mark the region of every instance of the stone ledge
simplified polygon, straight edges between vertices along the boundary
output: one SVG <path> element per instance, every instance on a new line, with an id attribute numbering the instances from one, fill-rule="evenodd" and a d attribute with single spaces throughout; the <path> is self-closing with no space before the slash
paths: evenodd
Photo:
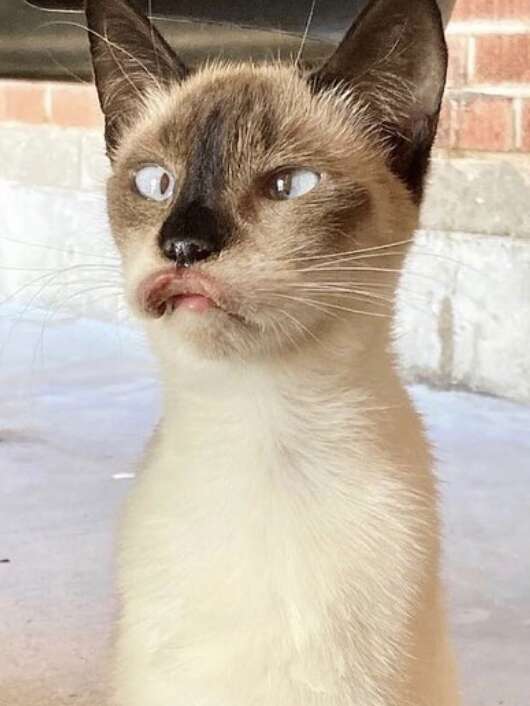
<path id="1" fill-rule="evenodd" d="M 421 224 L 424 229 L 530 238 L 530 160 L 519 162 L 498 158 L 492 159 L 433 159 L 428 189 L 422 211 Z"/>
<path id="2" fill-rule="evenodd" d="M 99 131 L 43 125 L 26 125 L 14 123 L 0 124 L 0 178 L 21 183 L 28 186 L 63 188 L 76 190 L 80 189 L 92 191 L 101 189 L 109 172 L 109 164 L 105 154 L 104 140 Z"/>
<path id="3" fill-rule="evenodd" d="M 477 237 L 471 233 L 419 232 L 408 258 L 399 293 L 396 344 L 406 380 L 427 382 L 444 388 L 459 387 L 530 403 L 530 242 L 494 236 Z"/>

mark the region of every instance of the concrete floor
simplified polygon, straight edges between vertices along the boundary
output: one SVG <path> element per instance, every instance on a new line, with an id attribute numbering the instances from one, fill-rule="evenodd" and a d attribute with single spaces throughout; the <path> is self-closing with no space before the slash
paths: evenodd
<path id="1" fill-rule="evenodd" d="M 12 313 L 0 318 L 0 387 L 3 393 L 0 414 L 0 706 L 104 706 L 105 658 L 113 609 L 111 586 L 113 532 L 121 503 L 130 483 L 130 472 L 157 415 L 157 389 L 140 339 L 123 330 L 87 321 L 57 320 L 42 327 L 42 317 L 24 312 L 15 319 Z M 529 706 L 530 694 L 530 409 L 508 402 L 456 392 L 436 392 L 417 386 L 413 391 L 439 449 L 441 483 L 446 533 L 446 575 L 451 597 L 451 616 L 459 655 L 466 706 Z"/>

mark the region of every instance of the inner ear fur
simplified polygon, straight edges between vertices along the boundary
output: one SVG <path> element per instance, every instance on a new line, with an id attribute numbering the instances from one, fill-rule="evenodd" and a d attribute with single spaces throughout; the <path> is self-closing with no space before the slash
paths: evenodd
<path id="1" fill-rule="evenodd" d="M 372 0 L 352 25 L 335 52 L 323 65 L 308 77 L 315 92 L 343 86 L 367 103 L 373 121 L 380 126 L 380 131 L 389 148 L 389 166 L 404 181 L 417 202 L 421 199 L 432 146 L 436 132 L 447 72 L 447 51 L 441 14 L 435 0 Z"/>
<path id="2" fill-rule="evenodd" d="M 119 142 L 123 129 L 138 112 L 149 89 L 168 86 L 173 82 L 182 81 L 188 74 L 188 69 L 163 38 L 136 2 L 129 0 L 86 0 L 85 8 L 94 76 L 101 107 L 105 117 L 105 135 L 108 153 L 111 158 Z"/>

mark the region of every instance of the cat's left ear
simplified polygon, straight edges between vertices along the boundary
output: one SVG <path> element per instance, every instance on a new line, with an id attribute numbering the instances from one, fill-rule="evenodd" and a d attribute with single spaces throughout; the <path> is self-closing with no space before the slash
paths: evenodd
<path id="1" fill-rule="evenodd" d="M 108 153 L 111 157 L 120 140 L 123 130 L 138 112 L 149 89 L 168 86 L 173 82 L 179 82 L 188 75 L 188 70 L 142 11 L 130 0 L 86 0 L 85 5 L 92 61 L 100 104 L 105 117 L 105 135 Z"/>
<path id="2" fill-rule="evenodd" d="M 421 200 L 422 191 L 437 126 L 447 71 L 447 51 L 441 15 L 436 0 L 372 0 L 354 23 L 333 55 L 308 78 L 315 91 L 344 86 L 367 103 L 373 123 L 380 126 L 380 130 L 390 148 L 389 161 L 390 167 L 406 184 L 417 201 Z"/>

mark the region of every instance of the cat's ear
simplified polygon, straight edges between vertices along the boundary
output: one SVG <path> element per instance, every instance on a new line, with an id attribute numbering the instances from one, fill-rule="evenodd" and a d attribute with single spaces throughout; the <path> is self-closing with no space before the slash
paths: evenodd
<path id="1" fill-rule="evenodd" d="M 375 125 L 379 125 L 390 148 L 389 157 L 391 168 L 408 186 L 416 200 L 420 201 L 432 145 L 436 131 L 447 70 L 447 52 L 441 15 L 435 0 L 372 0 L 354 23 L 333 55 L 308 78 L 316 91 L 343 86 L 366 101 Z"/>
<path id="2" fill-rule="evenodd" d="M 149 88 L 163 87 L 182 80 L 187 76 L 188 70 L 142 11 L 127 0 L 86 0 L 85 7 L 94 75 L 101 107 L 105 117 L 105 136 L 107 144 L 107 153 L 111 156 L 120 139 L 121 131 L 138 111 Z"/>

